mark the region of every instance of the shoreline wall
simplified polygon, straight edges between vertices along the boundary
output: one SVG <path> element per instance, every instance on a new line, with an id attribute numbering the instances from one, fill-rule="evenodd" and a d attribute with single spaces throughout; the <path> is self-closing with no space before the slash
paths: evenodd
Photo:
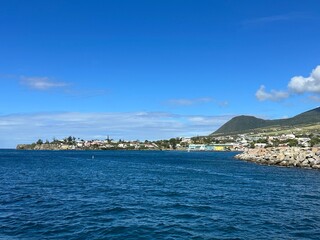
<path id="1" fill-rule="evenodd" d="M 305 168 L 320 169 L 320 148 L 314 147 L 313 148 L 309 147 L 305 148 L 297 147 L 273 147 L 271 148 L 261 148 L 247 149 L 242 153 L 236 155 L 235 158 L 238 159 L 253 162 L 260 164 L 269 165 L 273 165 L 289 167 L 298 167 Z"/>

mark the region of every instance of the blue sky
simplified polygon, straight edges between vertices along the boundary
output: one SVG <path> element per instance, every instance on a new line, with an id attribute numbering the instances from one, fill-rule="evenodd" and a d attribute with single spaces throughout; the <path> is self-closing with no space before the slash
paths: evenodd
<path id="1" fill-rule="evenodd" d="M 60 138 L 71 135 L 86 139 L 111 137 L 115 139 L 158 139 L 209 134 L 234 116 L 244 114 L 270 119 L 290 117 L 318 106 L 320 99 L 320 2 L 316 0 L 248 1 L 225 0 L 197 1 L 180 0 L 142 1 L 138 0 L 100 1 L 32 1 L 0 0 L 0 148 L 13 147 L 18 143 L 32 142 L 40 138 L 45 139 Z"/>

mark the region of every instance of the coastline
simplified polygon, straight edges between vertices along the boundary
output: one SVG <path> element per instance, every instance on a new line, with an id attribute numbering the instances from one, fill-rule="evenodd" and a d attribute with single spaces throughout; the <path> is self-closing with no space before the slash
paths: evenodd
<path id="1" fill-rule="evenodd" d="M 269 148 L 247 148 L 242 152 L 235 155 L 233 158 L 263 165 L 287 167 L 294 167 L 312 169 L 320 169 L 320 147 L 271 147 Z M 147 148 L 143 149 L 137 148 L 133 149 L 119 148 L 77 148 L 71 145 L 67 146 L 66 145 L 44 144 L 39 145 L 37 144 L 33 145 L 27 144 L 21 144 L 17 146 L 16 150 L 35 150 L 40 151 L 45 150 L 58 151 L 75 150 L 79 151 L 94 150 L 104 151 L 113 150 L 122 150 L 145 151 L 183 151 L 190 152 L 186 149 L 163 149 L 157 148 L 150 149 Z M 198 152 L 196 151 L 189 151 L 192 152 Z"/>
<path id="2" fill-rule="evenodd" d="M 247 161 L 265 165 L 273 165 L 285 167 L 296 167 L 312 169 L 320 169 L 320 148 L 316 147 L 273 147 L 269 148 L 261 148 L 247 149 L 243 152 L 235 156 L 236 159 L 243 160 Z"/>

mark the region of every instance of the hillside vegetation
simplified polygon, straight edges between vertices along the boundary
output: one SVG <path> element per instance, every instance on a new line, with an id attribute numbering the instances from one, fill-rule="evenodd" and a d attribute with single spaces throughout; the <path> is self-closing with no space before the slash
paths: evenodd
<path id="1" fill-rule="evenodd" d="M 316 125 L 320 124 L 320 107 L 313 109 L 295 116 L 291 118 L 286 119 L 266 120 L 258 118 L 251 116 L 238 116 L 233 118 L 218 129 L 218 130 L 210 135 L 220 135 L 235 134 L 246 133 L 251 131 L 255 131 L 259 129 L 261 131 L 265 131 L 268 129 L 276 128 L 285 129 L 297 127 L 300 127 L 304 125 Z"/>

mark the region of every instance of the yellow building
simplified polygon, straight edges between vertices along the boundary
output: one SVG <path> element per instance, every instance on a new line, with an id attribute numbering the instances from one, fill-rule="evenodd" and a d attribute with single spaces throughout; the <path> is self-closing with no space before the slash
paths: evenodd
<path id="1" fill-rule="evenodd" d="M 225 151 L 225 146 L 221 145 L 214 145 L 213 148 L 214 151 Z"/>

